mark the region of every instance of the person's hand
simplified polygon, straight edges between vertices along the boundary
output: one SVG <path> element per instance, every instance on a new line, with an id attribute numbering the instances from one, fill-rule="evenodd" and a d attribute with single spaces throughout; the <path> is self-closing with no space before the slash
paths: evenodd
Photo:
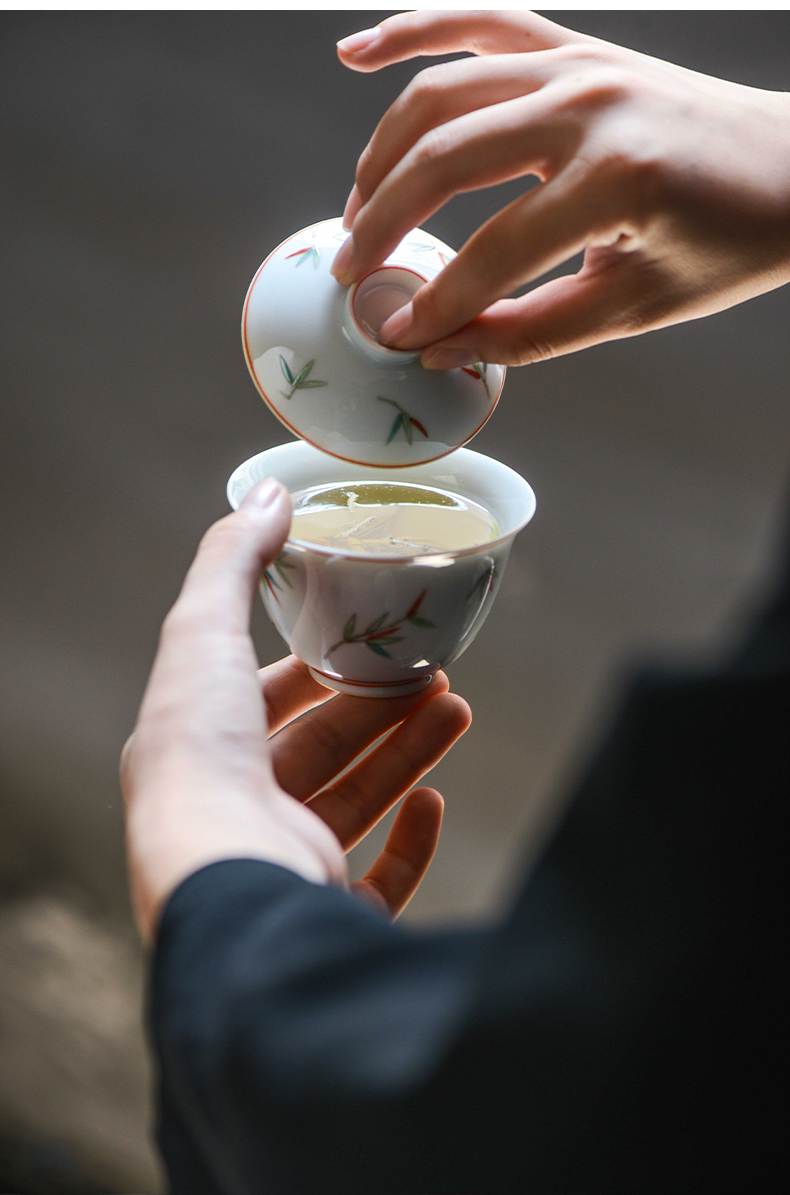
<path id="1" fill-rule="evenodd" d="M 384 116 L 361 157 L 344 219 L 353 234 L 337 254 L 334 271 L 347 286 L 380 264 L 406 234 L 456 194 L 532 174 L 541 181 L 486 222 L 441 273 L 383 325 L 380 338 L 398 349 L 423 348 L 422 364 L 438 369 L 484 361 L 521 365 L 718 311 L 790 281 L 790 96 L 714 79 L 568 30 L 530 12 L 439 12 L 402 13 L 338 43 L 341 62 L 355 70 L 370 71 L 417 56 L 466 51 L 479 56 L 432 66 L 417 75 Z M 584 267 L 513 300 L 504 297 L 582 251 Z"/>
<path id="2" fill-rule="evenodd" d="M 314 882 L 346 883 L 345 855 L 442 756 L 471 723 L 469 708 L 460 697 L 448 693 L 448 679 L 440 672 L 423 692 L 403 698 L 374 699 L 335 695 L 312 679 L 305 665 L 291 656 L 260 671 L 249 632 L 250 610 L 263 569 L 277 556 L 289 531 L 291 511 L 288 493 L 277 482 L 265 481 L 248 494 L 239 511 L 219 521 L 206 533 L 179 597 L 164 623 L 159 647 L 133 735 L 123 749 L 121 776 L 127 811 L 127 837 L 133 900 L 143 936 L 151 938 L 163 903 L 180 881 L 203 865 L 226 858 L 260 858 L 291 869 Z M 444 803 L 435 789 L 420 788 L 407 795 L 379 857 L 354 889 L 395 916 L 418 888 L 436 848 Z M 357 757 L 386 733 L 385 740 L 341 776 Z"/>

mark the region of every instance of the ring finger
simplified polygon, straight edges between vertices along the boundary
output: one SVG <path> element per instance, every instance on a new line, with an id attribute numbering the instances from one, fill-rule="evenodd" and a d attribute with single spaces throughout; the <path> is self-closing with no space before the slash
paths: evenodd
<path id="1" fill-rule="evenodd" d="M 456 694 L 444 693 L 429 701 L 403 722 L 376 748 L 345 775 L 310 801 L 309 806 L 333 831 L 346 852 L 353 848 L 400 798 L 434 767 L 472 722 L 468 704 Z"/>
<path id="2" fill-rule="evenodd" d="M 329 783 L 363 751 L 384 734 L 439 694 L 445 693 L 450 684 L 443 673 L 438 673 L 427 688 L 414 695 L 382 700 L 341 694 L 280 731 L 270 742 L 271 756 L 275 774 L 281 787 L 297 800 L 305 801 Z"/>

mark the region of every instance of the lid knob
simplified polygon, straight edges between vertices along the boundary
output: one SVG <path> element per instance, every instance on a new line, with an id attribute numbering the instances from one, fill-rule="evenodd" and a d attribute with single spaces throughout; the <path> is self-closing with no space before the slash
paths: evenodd
<path id="1" fill-rule="evenodd" d="M 273 413 L 294 433 L 327 454 L 355 464 L 397 469 L 438 459 L 470 440 L 490 416 L 502 390 L 504 367 L 483 362 L 450 370 L 424 369 L 418 351 L 401 351 L 380 343 L 380 329 L 388 318 L 412 299 L 418 288 L 434 279 L 453 257 L 453 250 L 426 231 L 415 229 L 404 238 L 382 265 L 346 289 L 331 274 L 332 263 L 347 234 L 338 218 L 317 223 L 292 235 L 269 254 L 249 288 L 242 316 L 242 340 L 246 361 L 256 386 Z"/>
<path id="2" fill-rule="evenodd" d="M 351 342 L 370 357 L 382 364 L 404 365 L 419 359 L 420 351 L 401 351 L 382 344 L 378 337 L 381 327 L 394 312 L 406 304 L 427 280 L 415 271 L 404 267 L 384 266 L 373 271 L 349 288 L 345 306 L 343 326 Z"/>

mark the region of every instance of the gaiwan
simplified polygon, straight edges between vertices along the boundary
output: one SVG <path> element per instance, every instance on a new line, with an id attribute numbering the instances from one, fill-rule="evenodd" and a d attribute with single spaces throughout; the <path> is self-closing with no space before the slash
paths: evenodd
<path id="1" fill-rule="evenodd" d="M 501 393 L 505 369 L 485 363 L 448 371 L 425 371 L 417 354 L 388 349 L 377 340 L 378 330 L 389 315 L 448 263 L 454 252 L 422 229 L 410 233 L 381 267 L 346 290 L 330 274 L 331 263 L 345 236 L 339 218 L 317 224 L 294 235 L 272 252 L 255 275 L 244 304 L 241 339 L 252 379 L 269 408 L 299 439 L 261 453 L 242 464 L 229 479 L 227 496 L 234 509 L 257 481 L 273 475 L 290 489 L 294 510 L 290 535 L 282 553 L 263 575 L 260 592 L 271 619 L 292 650 L 322 684 L 340 691 L 374 697 L 417 691 L 470 644 L 491 608 L 514 537 L 535 513 L 535 497 L 527 481 L 501 463 L 462 447 L 488 419 Z"/>

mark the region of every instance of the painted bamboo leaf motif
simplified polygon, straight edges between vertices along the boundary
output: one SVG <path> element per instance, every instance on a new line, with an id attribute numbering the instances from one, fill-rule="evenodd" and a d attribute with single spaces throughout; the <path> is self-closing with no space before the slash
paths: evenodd
<path id="1" fill-rule="evenodd" d="M 293 588 L 292 583 L 285 570 L 293 570 L 295 566 L 289 561 L 285 552 L 281 552 L 274 562 L 274 566 L 275 570 L 282 581 L 288 588 Z"/>
<path id="2" fill-rule="evenodd" d="M 387 445 L 393 440 L 397 433 L 403 422 L 403 417 L 400 413 L 395 420 L 386 441 Z"/>
<path id="3" fill-rule="evenodd" d="M 312 260 L 314 268 L 318 268 L 320 257 L 320 253 L 317 247 L 314 245 L 296 251 L 286 256 L 285 261 L 298 256 L 297 268 L 303 264 L 306 260 Z"/>
<path id="4" fill-rule="evenodd" d="M 296 390 L 323 387 L 329 384 L 326 381 L 308 378 L 315 364 L 315 359 L 308 362 L 295 376 L 281 353 L 279 358 L 282 373 L 290 387 L 289 393 L 281 390 L 280 394 L 286 399 L 290 399 Z"/>
<path id="5" fill-rule="evenodd" d="M 486 390 L 487 395 L 490 398 L 487 375 L 488 367 L 488 363 L 480 362 L 468 367 L 466 366 L 461 367 L 462 371 L 473 377 L 482 381 Z"/>
<path id="6" fill-rule="evenodd" d="M 386 444 L 390 444 L 402 428 L 409 444 L 413 444 L 415 427 L 427 440 L 429 434 L 422 422 L 407 412 L 396 401 L 377 395 L 378 400 L 394 407 L 398 412 L 387 436 Z"/>
<path id="7" fill-rule="evenodd" d="M 429 628 L 433 628 L 436 626 L 431 621 L 417 614 L 428 590 L 423 590 L 409 609 L 406 614 L 405 618 L 412 624 L 420 627 Z"/>
<path id="8" fill-rule="evenodd" d="M 286 553 L 282 551 L 269 569 L 264 570 L 262 581 L 274 599 L 280 604 L 280 599 L 276 590 L 282 590 L 282 585 L 278 581 L 271 569 L 273 568 L 282 583 L 289 588 L 293 587 L 286 571 L 296 567 L 288 561 Z"/>
<path id="9" fill-rule="evenodd" d="M 406 636 L 399 634 L 405 621 L 422 628 L 434 628 L 435 623 L 417 614 L 427 593 L 425 588 L 419 595 L 402 618 L 394 620 L 388 625 L 389 612 L 385 612 L 370 622 L 363 631 L 355 632 L 357 615 L 353 613 L 344 626 L 342 638 L 329 649 L 327 657 L 340 647 L 349 644 L 363 644 L 373 653 L 388 659 L 392 658 L 387 648 L 405 640 Z"/>

